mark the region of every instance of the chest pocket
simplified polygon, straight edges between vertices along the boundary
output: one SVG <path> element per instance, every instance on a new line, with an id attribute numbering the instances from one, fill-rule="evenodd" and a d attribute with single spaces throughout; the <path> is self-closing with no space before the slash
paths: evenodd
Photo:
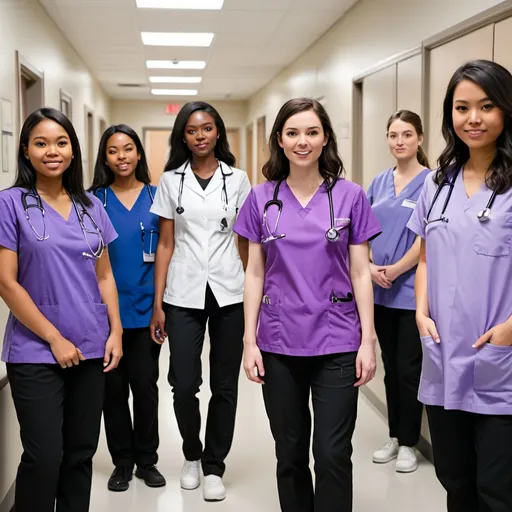
<path id="1" fill-rule="evenodd" d="M 473 247 L 476 253 L 484 256 L 499 257 L 509 256 L 512 243 L 512 213 L 497 213 L 491 212 L 491 219 L 485 222 L 478 222 L 475 235 Z"/>

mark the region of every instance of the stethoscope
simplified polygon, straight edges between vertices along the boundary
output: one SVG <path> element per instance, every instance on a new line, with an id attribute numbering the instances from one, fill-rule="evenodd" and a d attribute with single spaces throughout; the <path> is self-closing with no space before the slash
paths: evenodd
<path id="1" fill-rule="evenodd" d="M 78 205 L 74 198 L 70 195 L 71 200 L 87 245 L 91 253 L 82 252 L 83 256 L 95 259 L 100 259 L 106 247 L 100 230 L 93 218 L 83 205 L 80 203 L 81 209 L 79 209 Z M 38 241 L 43 241 L 49 239 L 49 234 L 46 233 L 45 210 L 39 193 L 35 189 L 23 193 L 21 197 L 23 207 L 25 212 L 25 217 Z M 43 235 L 39 234 L 31 222 L 29 211 L 30 208 L 37 208 L 41 213 L 43 221 Z M 87 235 L 98 235 L 99 241 L 98 248 L 93 251 Z M 89 219 L 95 231 L 86 228 L 84 220 L 86 217 Z M 28 197 L 33 198 L 36 202 L 30 205 L 27 200 Z"/>
<path id="2" fill-rule="evenodd" d="M 178 205 L 176 209 L 176 213 L 180 215 L 184 213 L 185 209 L 182 205 L 182 199 L 186 168 L 191 164 L 188 160 L 182 172 L 175 171 L 175 173 L 181 176 L 180 181 L 178 196 Z M 231 176 L 234 172 L 225 173 L 221 162 L 219 160 L 219 165 L 223 181 L 223 186 L 221 192 L 221 197 L 222 203 L 224 210 L 227 210 L 229 204 L 228 199 L 226 180 L 226 176 Z"/>
<path id="3" fill-rule="evenodd" d="M 273 198 L 265 203 L 263 214 L 263 223 L 269 235 L 268 237 L 262 238 L 261 243 L 266 243 L 286 237 L 286 234 L 282 234 L 276 235 L 279 222 L 283 207 L 283 202 L 278 197 L 279 190 L 281 183 L 285 180 L 280 180 L 275 183 Z M 337 242 L 340 236 L 339 232 L 336 228 L 334 222 L 334 211 L 332 195 L 332 191 L 330 187 L 327 190 L 330 212 L 330 227 L 325 234 L 326 239 L 330 242 Z M 267 213 L 268 208 L 272 206 L 277 206 L 278 210 L 273 231 L 271 230 L 268 224 Z"/>
<path id="4" fill-rule="evenodd" d="M 103 201 L 103 205 L 106 210 L 107 207 L 107 200 L 108 188 L 110 187 L 104 187 L 103 190 L 104 196 Z M 149 184 L 145 184 L 145 187 L 149 195 L 152 204 L 154 201 L 154 196 L 152 192 L 151 188 Z M 101 189 L 97 189 L 95 192 L 96 197 L 97 196 L 97 192 Z"/>
<path id="5" fill-rule="evenodd" d="M 454 188 L 455 182 L 460 172 L 459 168 L 453 175 L 451 180 L 445 179 L 443 181 L 438 187 L 435 193 L 426 217 L 424 220 L 425 224 L 433 223 L 439 221 L 448 223 L 449 219 L 444 215 L 450 200 Z M 449 186 L 449 190 L 446 196 L 441 213 L 439 218 L 431 220 L 429 218 L 436 202 L 444 186 Z M 494 203 L 497 194 L 495 190 L 493 190 L 491 195 L 485 208 L 481 210 L 477 213 L 477 217 L 480 222 L 488 222 L 491 218 L 491 209 Z"/>

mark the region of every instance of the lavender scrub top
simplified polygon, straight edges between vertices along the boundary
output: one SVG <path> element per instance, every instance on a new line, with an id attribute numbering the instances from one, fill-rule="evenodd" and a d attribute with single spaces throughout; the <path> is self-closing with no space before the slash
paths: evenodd
<path id="1" fill-rule="evenodd" d="M 0 192 L 0 245 L 18 253 L 18 282 L 28 293 L 40 311 L 59 331 L 62 335 L 80 349 L 87 359 L 102 358 L 110 331 L 106 305 L 102 303 L 96 273 L 96 260 L 83 254 L 90 254 L 91 250 L 86 242 L 76 213 L 73 207 L 67 221 L 42 199 L 48 239 L 39 241 L 26 218 L 21 196 L 25 190 L 20 188 L 10 188 Z M 40 363 L 51 364 L 56 362 L 49 345 L 26 327 L 10 313 L 6 326 L 1 360 L 8 363 Z M 87 194 L 93 204 L 86 209 L 97 224 L 106 245 L 112 242 L 117 235 L 100 201 L 91 194 Z M 30 222 L 40 236 L 44 232 L 41 212 L 36 208 L 29 208 Z M 96 234 L 87 234 L 92 250 L 97 249 L 99 238 Z M 84 218 L 86 229 L 95 231 L 89 220 Z M 34 203 L 34 198 L 27 198 L 30 204 Z"/>
<path id="2" fill-rule="evenodd" d="M 361 327 L 350 278 L 349 245 L 359 245 L 378 235 L 381 229 L 361 186 L 340 178 L 332 188 L 334 215 L 334 224 L 340 235 L 337 242 L 329 242 L 324 235 L 331 226 L 329 202 L 325 184 L 321 185 L 306 207 L 302 207 L 284 180 L 281 184 L 278 197 L 284 203 L 275 234 L 287 236 L 263 244 L 266 259 L 265 266 L 264 295 L 259 314 L 257 341 L 259 348 L 264 351 L 295 356 L 310 356 L 357 351 L 361 342 Z M 270 234 L 263 222 L 264 205 L 273 198 L 275 182 L 267 182 L 253 188 L 241 209 L 234 227 L 235 232 L 255 243 L 260 243 Z M 272 205 L 267 211 L 268 226 L 273 230 L 279 209 Z M 333 295 L 340 300 L 331 301 Z"/>

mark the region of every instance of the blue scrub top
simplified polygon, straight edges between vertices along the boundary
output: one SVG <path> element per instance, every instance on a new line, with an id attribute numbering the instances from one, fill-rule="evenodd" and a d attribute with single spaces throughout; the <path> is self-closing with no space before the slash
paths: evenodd
<path id="1" fill-rule="evenodd" d="M 109 254 L 119 296 L 120 313 L 123 329 L 148 327 L 152 316 L 154 293 L 154 262 L 144 261 L 144 251 L 146 255 L 146 260 L 153 259 L 158 241 L 158 216 L 151 213 L 152 199 L 148 191 L 148 187 L 144 186 L 131 210 L 127 209 L 121 202 L 110 187 L 106 191 L 107 195 L 106 208 L 107 213 L 119 236 L 109 247 Z M 94 193 L 105 205 L 105 189 L 99 189 Z M 156 187 L 150 186 L 153 198 L 156 192 Z"/>
<path id="2" fill-rule="evenodd" d="M 376 265 L 383 266 L 394 264 L 404 256 L 412 246 L 417 235 L 407 228 L 407 224 L 414 210 L 425 180 L 430 170 L 426 169 L 421 172 L 396 196 L 395 190 L 393 169 L 388 169 L 377 176 L 370 185 L 367 194 L 370 203 L 382 227 L 382 234 L 371 242 L 373 260 Z M 397 309 L 415 310 L 414 282 L 416 266 L 397 278 L 393 283 L 391 288 L 386 289 L 374 284 L 374 302 L 379 305 Z"/>

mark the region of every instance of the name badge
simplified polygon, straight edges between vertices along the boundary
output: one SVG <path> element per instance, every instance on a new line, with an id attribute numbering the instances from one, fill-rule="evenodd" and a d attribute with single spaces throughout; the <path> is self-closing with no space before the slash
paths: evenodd
<path id="1" fill-rule="evenodd" d="M 149 253 L 143 252 L 143 262 L 146 263 L 154 263 L 155 261 L 155 253 Z"/>
<path id="2" fill-rule="evenodd" d="M 416 205 L 416 201 L 408 200 L 410 199 L 405 199 L 402 203 L 402 207 L 404 207 L 415 210 Z"/>
<path id="3" fill-rule="evenodd" d="M 340 229 L 346 228 L 350 223 L 350 218 L 335 218 L 334 221 L 334 227 Z"/>

